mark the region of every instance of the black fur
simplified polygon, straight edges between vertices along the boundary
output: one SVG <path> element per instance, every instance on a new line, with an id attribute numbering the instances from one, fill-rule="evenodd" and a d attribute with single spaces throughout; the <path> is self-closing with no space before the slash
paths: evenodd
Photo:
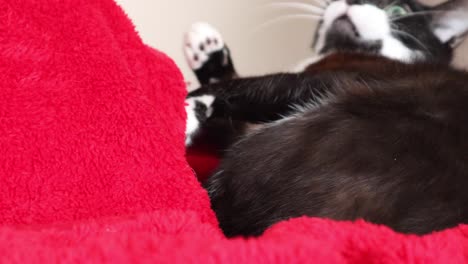
<path id="1" fill-rule="evenodd" d="M 466 169 L 468 162 L 468 75 L 433 64 L 409 65 L 392 62 L 382 58 L 367 58 L 374 61 L 374 67 L 384 66 L 369 74 L 350 71 L 332 73 L 318 77 L 329 81 L 328 91 L 332 94 L 319 106 L 303 112 L 293 119 L 277 124 L 272 124 L 241 140 L 229 150 L 217 172 L 205 185 L 209 193 L 221 226 L 227 236 L 246 235 L 259 235 L 269 226 L 282 220 L 305 215 L 343 220 L 364 219 L 374 223 L 387 225 L 401 232 L 423 234 L 468 222 L 468 173 Z M 307 97 L 312 88 L 306 83 L 294 83 L 295 90 L 302 90 Z M 351 55 L 336 55 L 327 60 L 345 59 L 350 60 L 363 60 Z"/>
<path id="2" fill-rule="evenodd" d="M 345 24 L 339 26 L 343 31 L 330 31 L 343 36 L 327 36 L 328 49 L 335 52 L 316 64 L 310 66 L 301 74 L 280 74 L 224 81 L 220 83 L 205 85 L 188 97 L 211 95 L 216 98 L 212 106 L 213 115 L 203 124 L 205 128 L 214 122 L 264 124 L 262 128 L 245 135 L 245 129 L 234 136 L 236 143 L 228 149 L 218 170 L 205 184 L 221 226 L 227 236 L 258 235 L 271 225 L 283 220 L 304 215 L 342 220 L 364 219 L 371 222 L 385 225 L 404 233 L 426 234 L 468 222 L 468 137 L 468 73 L 450 69 L 448 63 L 452 55 L 451 46 L 436 39 L 431 27 L 432 19 L 419 17 L 401 22 L 399 28 L 413 32 L 424 44 L 424 50 L 414 39 L 401 39 L 409 46 L 426 54 L 421 60 L 408 64 L 372 55 L 379 49 L 378 42 L 371 48 L 352 35 L 352 28 Z M 424 7 L 406 0 L 413 10 Z"/>
<path id="3" fill-rule="evenodd" d="M 199 69 L 194 72 L 200 84 L 205 85 L 215 82 L 237 78 L 237 73 L 231 58 L 229 49 L 226 45 L 222 50 L 214 52 L 209 56 L 209 60 Z"/>

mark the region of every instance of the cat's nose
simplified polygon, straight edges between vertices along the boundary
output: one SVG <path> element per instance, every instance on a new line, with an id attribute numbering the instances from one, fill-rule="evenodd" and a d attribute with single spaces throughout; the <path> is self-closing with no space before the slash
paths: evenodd
<path id="1" fill-rule="evenodd" d="M 358 46 L 361 42 L 359 34 L 351 20 L 347 16 L 343 16 L 334 21 L 331 26 L 328 30 L 326 34 L 325 45 L 320 52 L 326 52 L 329 50 L 344 50 L 348 51 L 361 48 Z"/>
<path id="2" fill-rule="evenodd" d="M 334 21 L 329 31 L 329 34 L 337 35 L 338 36 L 345 37 L 349 39 L 354 39 L 359 37 L 359 33 L 357 32 L 356 28 L 353 23 L 349 18 L 348 16 L 342 16 Z"/>

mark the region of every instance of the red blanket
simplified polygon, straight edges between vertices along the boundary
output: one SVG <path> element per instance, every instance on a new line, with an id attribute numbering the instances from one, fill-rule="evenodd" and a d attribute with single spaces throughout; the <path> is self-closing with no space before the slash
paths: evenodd
<path id="1" fill-rule="evenodd" d="M 184 86 L 180 72 L 169 58 L 143 44 L 128 19 L 112 0 L 9 0 L 0 0 L 0 261 L 22 263 L 82 262 L 241 263 L 245 262 L 260 263 L 361 263 L 366 262 L 463 263 L 468 260 L 468 226 L 424 237 L 404 236 L 385 228 L 363 223 L 341 223 L 325 220 L 303 218 L 274 226 L 262 238 L 227 240 L 222 236 L 206 195 L 184 158 Z"/>

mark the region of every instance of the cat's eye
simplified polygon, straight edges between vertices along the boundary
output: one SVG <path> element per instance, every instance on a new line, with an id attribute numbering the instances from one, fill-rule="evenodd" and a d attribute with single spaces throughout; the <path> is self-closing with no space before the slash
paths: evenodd
<path id="1" fill-rule="evenodd" d="M 389 16 L 390 17 L 399 17 L 407 14 L 408 12 L 404 7 L 396 5 L 388 7 L 386 10 L 385 10 Z"/>

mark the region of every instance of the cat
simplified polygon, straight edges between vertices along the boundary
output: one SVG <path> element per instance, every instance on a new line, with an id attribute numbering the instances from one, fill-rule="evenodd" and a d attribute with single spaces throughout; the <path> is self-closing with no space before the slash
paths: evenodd
<path id="1" fill-rule="evenodd" d="M 226 236 L 258 236 L 273 224 L 296 217 L 305 216 L 345 220 L 363 219 L 372 223 L 385 225 L 401 233 L 426 234 L 468 222 L 468 76 L 466 72 L 453 69 L 448 65 L 453 55 L 453 48 L 468 31 L 468 2 L 456 0 L 430 8 L 412 0 L 336 0 L 324 3 L 314 46 L 321 60 L 306 67 L 302 73 L 281 73 L 258 77 L 238 78 L 231 60 L 218 56 L 217 64 L 226 67 L 210 77 L 201 78 L 202 86 L 189 94 L 186 100 L 187 119 L 186 144 L 190 146 L 213 120 L 226 120 L 259 125 L 252 131 L 244 131 L 229 145 L 217 170 L 204 184 L 221 227 Z M 187 37 L 186 53 L 197 74 L 206 75 L 201 68 L 210 63 L 210 56 L 219 52 L 229 57 L 227 45 L 218 39 L 217 46 L 207 44 L 210 37 L 220 38 L 215 29 L 199 24 L 197 34 Z M 202 49 L 196 39 L 209 46 Z"/>

